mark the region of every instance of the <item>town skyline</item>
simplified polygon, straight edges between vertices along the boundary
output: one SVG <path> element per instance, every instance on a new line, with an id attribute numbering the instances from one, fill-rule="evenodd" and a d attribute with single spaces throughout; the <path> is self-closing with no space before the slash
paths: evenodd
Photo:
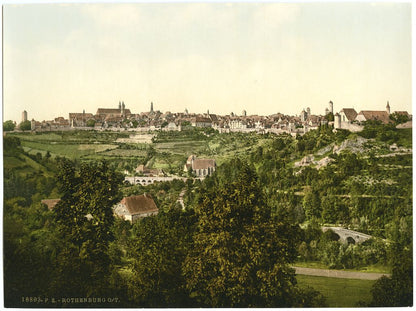
<path id="1" fill-rule="evenodd" d="M 126 4 L 77 4 L 5 5 L 3 19 L 4 42 L 3 93 L 3 119 L 19 122 L 23 111 L 27 110 L 29 119 L 48 120 L 74 112 L 94 113 L 98 107 L 114 108 L 120 100 L 136 113 L 149 111 L 150 102 L 154 102 L 155 110 L 177 112 L 203 113 L 209 110 L 212 114 L 226 115 L 232 112 L 239 115 L 246 109 L 248 115 L 267 115 L 276 114 L 297 115 L 309 106 L 313 114 L 323 115 L 330 100 L 334 102 L 334 112 L 346 108 L 361 110 L 383 110 L 388 100 L 393 110 L 412 112 L 411 63 L 411 3 L 188 3 L 174 4 L 130 3 Z"/>

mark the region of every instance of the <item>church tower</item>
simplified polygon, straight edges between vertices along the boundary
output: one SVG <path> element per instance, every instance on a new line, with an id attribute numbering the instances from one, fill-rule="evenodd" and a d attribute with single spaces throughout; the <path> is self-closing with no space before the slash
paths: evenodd
<path id="1" fill-rule="evenodd" d="M 151 102 L 150 112 L 153 112 L 153 102 Z"/>
<path id="2" fill-rule="evenodd" d="M 390 115 L 390 108 L 389 101 L 387 101 L 386 109 L 388 114 Z"/>

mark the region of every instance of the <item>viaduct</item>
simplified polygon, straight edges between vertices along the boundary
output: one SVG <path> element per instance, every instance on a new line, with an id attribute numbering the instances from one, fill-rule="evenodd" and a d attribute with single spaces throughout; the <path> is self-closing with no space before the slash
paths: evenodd
<path id="1" fill-rule="evenodd" d="M 322 231 L 332 230 L 335 233 L 340 237 L 340 241 L 344 243 L 361 243 L 371 238 L 372 238 L 372 236 L 359 232 L 342 228 L 340 227 L 322 227 Z"/>

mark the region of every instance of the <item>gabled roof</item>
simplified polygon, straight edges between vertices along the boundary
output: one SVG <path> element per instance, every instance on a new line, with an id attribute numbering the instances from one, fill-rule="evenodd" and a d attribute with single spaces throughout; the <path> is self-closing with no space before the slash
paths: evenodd
<path id="1" fill-rule="evenodd" d="M 128 211 L 131 215 L 144 214 L 142 213 L 158 212 L 158 209 L 152 197 L 148 194 L 143 194 L 145 195 L 141 195 L 126 197 L 124 197 L 120 203 L 125 205 Z"/>
<path id="2" fill-rule="evenodd" d="M 355 120 L 355 119 L 357 115 L 357 111 L 356 113 L 355 109 L 351 108 L 343 108 L 340 112 L 340 113 L 343 112 L 349 121 L 351 121 Z"/>
<path id="3" fill-rule="evenodd" d="M 386 112 L 388 111 L 362 111 L 358 114 L 365 116 L 363 117 L 367 120 L 376 120 L 380 121 L 384 123 L 389 123 L 390 121 L 389 114 Z"/>
<path id="4" fill-rule="evenodd" d="M 200 169 L 207 169 L 210 167 L 215 167 L 216 164 L 214 159 L 194 159 L 192 162 L 192 168 L 193 170 Z"/>

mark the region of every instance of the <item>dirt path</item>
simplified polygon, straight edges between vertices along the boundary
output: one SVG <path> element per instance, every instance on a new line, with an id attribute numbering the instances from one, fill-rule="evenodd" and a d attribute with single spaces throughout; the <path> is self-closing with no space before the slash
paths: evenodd
<path id="1" fill-rule="evenodd" d="M 389 274 L 375 273 L 354 272 L 338 270 L 316 269 L 310 268 L 296 267 L 292 267 L 296 270 L 296 274 L 309 275 L 314 276 L 318 276 L 338 278 L 360 279 L 371 280 L 376 280 L 383 276 L 390 276 Z"/>

